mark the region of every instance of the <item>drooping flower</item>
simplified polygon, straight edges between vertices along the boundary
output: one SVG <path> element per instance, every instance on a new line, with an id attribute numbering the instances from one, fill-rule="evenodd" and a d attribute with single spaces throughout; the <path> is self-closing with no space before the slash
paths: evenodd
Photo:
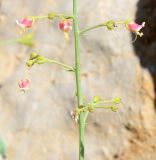
<path id="1" fill-rule="evenodd" d="M 62 20 L 59 24 L 60 29 L 64 32 L 68 32 L 73 29 L 72 28 L 71 21 L 68 19 L 64 19 L 66 20 Z"/>
<path id="2" fill-rule="evenodd" d="M 143 33 L 142 32 L 138 32 L 144 27 L 145 27 L 145 22 L 144 22 L 140 25 L 135 22 L 131 21 L 133 22 L 129 22 L 127 25 L 127 28 L 131 31 L 135 33 L 135 34 L 141 36 L 139 37 L 143 36 Z"/>
<path id="3" fill-rule="evenodd" d="M 69 19 L 65 19 L 59 22 L 59 27 L 64 33 L 65 39 L 68 40 L 69 39 L 69 35 L 68 35 L 70 30 L 72 30 L 72 25 L 70 20 Z"/>
<path id="4" fill-rule="evenodd" d="M 28 90 L 30 86 L 30 83 L 28 79 L 24 79 L 20 80 L 18 84 L 21 91 L 25 91 L 24 92 Z"/>
<path id="5" fill-rule="evenodd" d="M 17 25 L 18 25 L 22 28 L 24 29 L 29 28 L 31 28 L 33 23 L 33 19 L 29 17 L 27 17 L 25 18 L 20 21 L 16 20 Z"/>

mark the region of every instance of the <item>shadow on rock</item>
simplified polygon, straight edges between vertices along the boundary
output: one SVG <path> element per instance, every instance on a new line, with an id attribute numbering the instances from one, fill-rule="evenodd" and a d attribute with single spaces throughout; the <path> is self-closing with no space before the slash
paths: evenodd
<path id="1" fill-rule="evenodd" d="M 138 57 L 139 57 L 141 65 L 143 68 L 147 68 L 149 71 L 153 79 L 153 81 L 155 88 L 155 96 L 156 94 L 156 0 L 140 0 L 137 5 L 138 9 L 137 8 L 136 18 L 136 22 L 141 24 L 144 20 L 146 23 L 145 28 L 142 30 L 144 34 L 145 35 L 141 38 L 138 38 L 136 42 L 132 45 L 134 45 L 135 52 Z M 155 110 L 156 108 L 156 96 L 155 98 Z M 134 40 L 134 37 L 133 38 Z"/>

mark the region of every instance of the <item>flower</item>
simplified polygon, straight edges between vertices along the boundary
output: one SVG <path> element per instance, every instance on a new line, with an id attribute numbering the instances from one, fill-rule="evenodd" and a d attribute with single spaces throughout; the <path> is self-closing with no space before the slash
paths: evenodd
<path id="1" fill-rule="evenodd" d="M 24 92 L 28 90 L 30 86 L 30 83 L 28 79 L 24 79 L 20 80 L 18 84 L 21 91 L 25 91 Z"/>
<path id="2" fill-rule="evenodd" d="M 139 37 L 143 36 L 143 33 L 142 32 L 138 32 L 144 27 L 145 27 L 145 22 L 144 22 L 140 25 L 132 21 L 133 22 L 130 22 L 127 24 L 127 28 L 131 31 L 135 33 L 137 33 L 135 34 L 141 36 Z"/>
<path id="3" fill-rule="evenodd" d="M 72 30 L 72 28 L 71 21 L 67 19 L 63 20 L 59 23 L 59 28 L 64 32 L 70 32 L 68 31 Z"/>
<path id="4" fill-rule="evenodd" d="M 33 23 L 33 19 L 29 17 L 27 17 L 25 18 L 20 21 L 16 20 L 17 25 L 21 26 L 20 27 L 25 29 L 26 28 L 31 28 Z"/>
<path id="5" fill-rule="evenodd" d="M 68 35 L 70 30 L 72 30 L 72 25 L 70 20 L 69 19 L 65 19 L 61 21 L 60 20 L 59 27 L 64 33 L 65 40 L 69 41 L 67 40 L 69 40 L 69 35 Z"/>

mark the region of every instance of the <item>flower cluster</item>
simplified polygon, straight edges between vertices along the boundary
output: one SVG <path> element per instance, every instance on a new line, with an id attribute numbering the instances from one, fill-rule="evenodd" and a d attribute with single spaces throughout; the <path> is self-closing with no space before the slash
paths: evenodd
<path id="1" fill-rule="evenodd" d="M 65 39 L 67 39 L 68 41 L 69 37 L 68 35 L 70 30 L 72 30 L 72 25 L 70 20 L 68 19 L 64 19 L 59 22 L 59 26 L 60 30 L 62 30 L 64 33 Z M 22 28 L 23 32 L 22 33 L 27 29 L 30 29 L 33 25 L 34 19 L 30 17 L 25 17 L 27 18 L 23 18 L 23 19 L 19 21 L 20 20 L 16 20 L 17 25 Z"/>
<path id="2" fill-rule="evenodd" d="M 33 25 L 34 21 L 41 18 L 47 18 L 51 20 L 55 17 L 59 17 L 61 20 L 59 21 L 59 25 L 58 25 L 60 30 L 63 31 L 65 39 L 68 40 L 69 40 L 69 33 L 72 29 L 72 24 L 70 18 L 72 17 L 62 17 L 58 14 L 54 13 L 50 14 L 49 13 L 48 17 L 46 16 L 26 17 L 19 21 L 18 20 L 16 21 L 17 25 L 21 27 L 23 30 L 24 32 L 26 29 L 30 29 Z M 138 35 L 139 36 L 142 37 L 143 35 L 143 33 L 139 31 L 144 27 L 145 27 L 145 22 L 141 23 L 143 24 L 138 24 L 135 22 L 131 20 L 127 20 L 119 22 L 116 22 L 112 20 L 111 20 L 101 24 L 81 31 L 80 34 L 80 35 L 85 32 L 98 27 L 105 26 L 108 28 L 106 29 L 113 30 L 116 26 L 117 28 L 117 24 L 120 24 L 125 25 L 126 28 L 132 32 L 136 34 L 136 39 Z M 38 55 L 34 53 L 35 54 L 32 54 L 29 60 L 26 64 L 28 67 L 32 67 L 35 63 L 40 64 L 42 64 L 46 62 L 46 59 L 42 56 Z M 29 89 L 30 84 L 29 80 L 25 79 L 19 82 L 19 88 L 23 91 L 25 91 Z M 55 62 L 56 64 L 56 61 Z"/>

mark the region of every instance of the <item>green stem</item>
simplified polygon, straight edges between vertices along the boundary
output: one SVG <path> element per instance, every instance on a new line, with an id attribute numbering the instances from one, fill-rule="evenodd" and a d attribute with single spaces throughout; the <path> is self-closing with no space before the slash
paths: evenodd
<path id="1" fill-rule="evenodd" d="M 77 95 L 77 99 L 78 107 L 80 108 L 83 104 L 83 98 L 82 91 L 81 80 L 80 63 L 80 37 L 78 25 L 78 21 L 77 4 L 77 0 L 73 0 L 73 10 L 74 20 L 73 18 L 74 30 L 75 46 L 75 66 L 76 72 L 75 70 L 76 81 Z M 85 112 L 80 112 L 79 119 L 79 160 L 84 160 L 84 140 L 85 124 Z"/>
<path id="2" fill-rule="evenodd" d="M 41 19 L 45 19 L 49 17 L 47 16 L 30 16 L 30 18 L 33 18 L 34 20 Z"/>
<path id="3" fill-rule="evenodd" d="M 17 39 L 12 39 L 14 40 L 1 41 L 0 40 L 0 45 L 8 45 L 16 43 Z"/>
<path id="4" fill-rule="evenodd" d="M 109 26 L 110 24 L 108 23 L 112 21 L 107 21 L 107 22 L 96 25 L 94 25 L 85 29 L 84 29 L 80 31 L 80 35 L 82 35 L 86 32 L 96 28 L 103 27 L 107 27 L 109 30 Z M 118 21 L 113 23 L 115 23 L 115 25 L 120 24 L 122 25 L 125 24 L 125 21 Z"/>
<path id="5" fill-rule="evenodd" d="M 57 14 L 56 18 L 57 17 L 70 18 L 74 18 L 74 16 L 73 15 L 63 14 Z"/>
<path id="6" fill-rule="evenodd" d="M 104 23 L 96 25 L 95 25 L 87 28 L 80 31 L 80 35 L 81 35 L 90 30 L 101 27 L 108 26 Z"/>
<path id="7" fill-rule="evenodd" d="M 54 17 L 63 18 L 73 18 L 73 16 L 72 15 L 64 14 L 54 13 L 49 13 L 49 15 L 41 16 L 31 16 L 29 17 L 35 20 L 41 19 L 45 19 L 49 18 L 49 16 L 50 14 L 54 14 Z"/>
<path id="8" fill-rule="evenodd" d="M 111 106 L 94 106 L 94 108 L 103 108 L 108 109 L 113 107 Z"/>
<path id="9" fill-rule="evenodd" d="M 46 59 L 46 62 L 51 63 L 57 64 L 58 65 L 69 71 L 71 71 L 75 72 L 75 69 L 72 67 L 66 64 L 56 61 L 57 60 Z"/>

